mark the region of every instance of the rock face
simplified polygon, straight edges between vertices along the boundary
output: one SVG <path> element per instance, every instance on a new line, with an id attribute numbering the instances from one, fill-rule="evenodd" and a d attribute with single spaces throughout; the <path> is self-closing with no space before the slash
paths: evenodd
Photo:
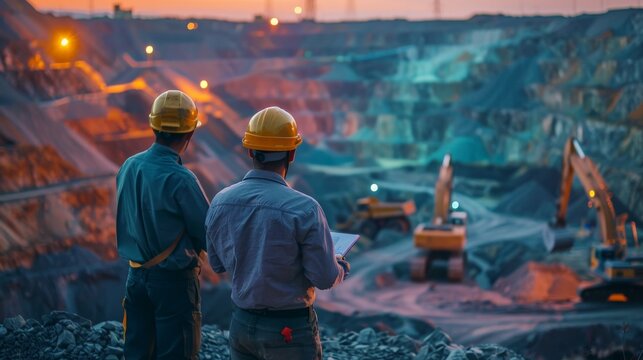
<path id="1" fill-rule="evenodd" d="M 102 322 L 93 326 L 90 321 L 72 313 L 60 312 L 53 312 L 42 317 L 42 323 L 31 319 L 25 321 L 21 316 L 5 319 L 5 324 L 0 326 L 0 359 L 26 360 L 47 359 L 103 359 L 118 360 L 123 358 L 123 329 L 121 323 L 113 321 Z M 384 332 L 377 332 L 371 328 L 366 328 L 358 332 L 342 332 L 332 336 L 322 336 L 323 356 L 327 360 L 343 360 L 360 359 L 369 360 L 400 359 L 417 360 L 438 359 L 514 359 L 519 360 L 523 358 L 504 347 L 492 345 L 465 348 L 451 343 L 449 336 L 439 330 L 433 331 L 420 342 L 406 335 L 390 335 Z M 229 359 L 228 332 L 213 325 L 206 325 L 202 329 L 201 359 L 225 360 Z"/>
<path id="2" fill-rule="evenodd" d="M 52 184 L 67 181 L 81 176 L 82 175 L 76 168 L 60 157 L 56 150 L 50 146 L 41 146 L 20 145 L 12 148 L 0 148 L 0 193 L 7 193 L 20 191 L 26 189 L 46 186 Z"/>
<path id="3" fill-rule="evenodd" d="M 113 259 L 117 256 L 114 244 L 115 228 L 113 202 L 115 191 L 112 181 L 104 180 L 93 185 L 81 185 L 77 188 L 71 188 L 67 190 L 46 192 L 37 196 L 22 198 L 0 204 L 0 270 L 10 270 L 19 267 L 30 268 L 35 256 L 69 248 L 76 243 L 94 251 L 105 259 Z"/>

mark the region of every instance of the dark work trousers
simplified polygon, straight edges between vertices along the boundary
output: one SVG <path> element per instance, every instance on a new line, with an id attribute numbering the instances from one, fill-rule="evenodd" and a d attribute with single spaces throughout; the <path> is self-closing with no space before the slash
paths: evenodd
<path id="1" fill-rule="evenodd" d="M 230 326 L 230 351 L 232 360 L 253 360 L 258 359 L 273 360 L 322 360 L 322 351 L 319 333 L 317 316 L 312 307 L 307 315 L 295 317 L 283 317 L 267 316 L 250 312 L 240 309 L 235 309 Z M 283 331 L 286 327 L 290 329 L 291 336 L 287 336 Z"/>
<path id="2" fill-rule="evenodd" d="M 197 359 L 200 347 L 201 327 L 200 294 L 198 274 L 196 269 L 172 271 L 154 268 L 148 269 L 138 269 L 130 268 L 126 284 L 126 294 L 123 304 L 126 320 L 124 355 L 126 360 L 151 359 Z"/>

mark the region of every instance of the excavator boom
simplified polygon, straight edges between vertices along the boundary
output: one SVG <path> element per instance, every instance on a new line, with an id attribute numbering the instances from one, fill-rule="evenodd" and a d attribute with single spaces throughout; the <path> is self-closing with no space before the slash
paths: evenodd
<path id="1" fill-rule="evenodd" d="M 451 154 L 445 154 L 442 164 L 440 168 L 438 177 L 435 188 L 435 195 L 434 212 L 432 222 L 435 225 L 440 225 L 446 223 L 449 215 L 449 211 L 451 204 L 451 195 L 452 187 L 453 169 L 451 163 Z"/>
<path id="2" fill-rule="evenodd" d="M 605 181 L 592 160 L 586 156 L 579 143 L 575 138 L 569 138 L 565 146 L 564 153 L 560 194 L 555 221 L 555 227 L 564 227 L 566 224 L 566 218 L 574 175 L 578 177 L 589 199 L 590 205 L 597 210 L 602 242 L 607 245 L 613 245 L 626 246 L 626 241 L 623 234 L 619 234 L 617 230 L 617 225 L 615 213 L 610 192 Z"/>

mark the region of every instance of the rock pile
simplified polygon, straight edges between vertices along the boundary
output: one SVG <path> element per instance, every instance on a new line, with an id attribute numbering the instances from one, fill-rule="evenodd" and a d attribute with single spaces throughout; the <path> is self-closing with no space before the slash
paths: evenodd
<path id="1" fill-rule="evenodd" d="M 94 359 L 117 360 L 123 357 L 123 335 L 122 326 L 119 322 L 111 321 L 103 322 L 93 326 L 91 321 L 74 314 L 59 311 L 55 311 L 42 317 L 42 323 L 32 319 L 26 320 L 19 316 L 5 319 L 4 324 L 0 326 L 0 359 Z"/>
<path id="2" fill-rule="evenodd" d="M 420 344 L 415 340 L 406 335 L 391 336 L 383 332 L 376 333 L 372 328 L 365 328 L 358 333 L 352 332 L 341 333 L 333 337 L 323 337 L 322 342 L 324 358 L 328 360 L 374 359 L 414 359 Z"/>
<path id="3" fill-rule="evenodd" d="M 440 360 L 444 359 L 451 360 L 480 360 L 484 359 L 505 360 L 521 360 L 525 358 L 508 349 L 498 345 L 490 344 L 466 347 L 452 343 L 451 338 L 445 333 L 437 329 L 423 339 L 421 347 L 414 360 Z"/>
<path id="4" fill-rule="evenodd" d="M 102 322 L 93 326 L 91 321 L 74 314 L 60 311 L 55 311 L 42 317 L 42 323 L 32 319 L 26 320 L 21 316 L 7 318 L 0 326 L 0 359 L 24 360 L 41 359 L 95 359 L 118 360 L 123 358 L 123 331 L 121 323 L 113 321 Z M 448 335 L 439 330 L 434 330 L 420 342 L 406 335 L 392 335 L 369 328 L 356 332 L 350 331 L 322 337 L 325 360 L 338 360 L 361 359 L 368 360 L 403 359 L 429 360 L 440 359 L 514 359 L 519 360 L 523 358 L 507 349 L 494 345 L 486 345 L 466 348 L 452 343 Z M 215 360 L 229 359 L 228 332 L 214 325 L 207 325 L 202 327 L 202 344 L 200 352 L 200 359 Z"/>
<path id="5" fill-rule="evenodd" d="M 580 280 L 574 271 L 568 267 L 562 264 L 542 264 L 534 262 L 527 262 L 522 266 L 507 277 L 500 278 L 494 285 L 494 290 L 523 303 L 529 303 L 565 301 L 574 301 L 577 297 L 576 293 Z"/>

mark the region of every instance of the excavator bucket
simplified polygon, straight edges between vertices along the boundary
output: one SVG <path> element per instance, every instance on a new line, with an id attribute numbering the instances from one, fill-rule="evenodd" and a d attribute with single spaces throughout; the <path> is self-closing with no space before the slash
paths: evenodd
<path id="1" fill-rule="evenodd" d="M 576 235 L 575 236 L 575 231 L 565 228 L 558 228 L 550 226 L 546 226 L 542 232 L 542 236 L 544 244 L 548 252 L 552 253 L 566 251 L 572 248 L 574 244 Z"/>

